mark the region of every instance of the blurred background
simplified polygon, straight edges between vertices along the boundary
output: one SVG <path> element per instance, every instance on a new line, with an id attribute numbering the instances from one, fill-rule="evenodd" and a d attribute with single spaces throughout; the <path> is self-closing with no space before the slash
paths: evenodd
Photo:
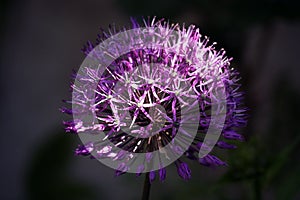
<path id="1" fill-rule="evenodd" d="M 129 17 L 154 16 L 163 17 L 173 22 L 198 25 L 203 35 L 209 36 L 212 41 L 218 42 L 217 49 L 225 48 L 229 57 L 235 57 L 232 65 L 241 72 L 243 89 L 246 93 L 246 104 L 250 109 L 248 126 L 241 131 L 247 139 L 246 143 L 239 144 L 239 149 L 226 151 L 223 156 L 229 162 L 229 167 L 207 168 L 195 163 L 191 165 L 192 179 L 186 182 L 179 178 L 174 165 L 168 166 L 166 182 L 162 183 L 157 181 L 152 185 L 151 199 L 173 199 L 177 200 L 216 199 L 228 200 L 237 199 L 300 199 L 300 119 L 299 115 L 300 89 L 300 66 L 299 62 L 300 32 L 300 7 L 297 1 L 287 0 L 219 0 L 154 0 L 150 1 L 140 0 L 113 0 L 109 1 L 97 0 L 74 1 L 60 0 L 0 0 L 0 59 L 1 123 L 0 146 L 1 157 L 0 172 L 0 200 L 47 199 L 81 200 L 90 199 L 139 199 L 142 191 L 143 177 L 137 178 L 132 174 L 127 174 L 114 178 L 114 171 L 97 161 L 74 156 L 73 151 L 80 142 L 77 136 L 64 133 L 62 121 L 69 118 L 59 112 L 59 107 L 63 106 L 62 99 L 71 99 L 69 86 L 71 70 L 78 68 L 85 57 L 80 50 L 88 39 L 94 42 L 100 27 L 105 29 L 114 22 L 117 26 L 130 26 Z"/>

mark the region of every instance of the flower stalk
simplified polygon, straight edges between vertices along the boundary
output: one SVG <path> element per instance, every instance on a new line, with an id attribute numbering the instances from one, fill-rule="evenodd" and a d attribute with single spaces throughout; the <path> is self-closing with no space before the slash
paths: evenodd
<path id="1" fill-rule="evenodd" d="M 149 177 L 150 173 L 148 171 L 146 174 L 145 172 L 145 177 L 143 189 L 142 198 L 140 199 L 145 200 L 149 200 L 150 194 L 151 185 Z"/>

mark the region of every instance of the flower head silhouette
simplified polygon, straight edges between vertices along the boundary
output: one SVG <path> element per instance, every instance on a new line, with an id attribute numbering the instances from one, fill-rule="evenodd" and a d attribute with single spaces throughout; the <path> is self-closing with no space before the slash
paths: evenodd
<path id="1" fill-rule="evenodd" d="M 246 109 L 243 103 L 243 94 L 240 90 L 239 73 L 229 66 L 231 59 L 227 58 L 223 49 L 219 51 L 214 48 L 215 43 L 209 45 L 209 38 L 201 36 L 198 28 L 192 25 L 187 28 L 181 27 L 177 24 L 170 24 L 164 20 L 149 19 L 142 26 L 132 19 L 133 28 L 136 32 L 121 31 L 112 26 L 108 32 L 102 31 L 99 35 L 95 45 L 89 41 L 82 50 L 90 59 L 102 61 L 109 58 L 113 58 L 109 65 L 105 66 L 103 72 L 99 74 L 99 70 L 88 65 L 73 76 L 80 84 L 72 83 L 73 92 L 72 109 L 62 108 L 62 112 L 73 115 L 84 115 L 88 112 L 92 112 L 94 117 L 89 124 L 77 118 L 71 121 L 64 122 L 67 132 L 82 134 L 88 131 L 92 136 L 100 132 L 103 136 L 99 141 L 92 140 L 79 146 L 75 151 L 75 155 L 81 155 L 102 160 L 108 160 L 115 162 L 116 176 L 128 172 L 134 172 L 138 176 L 148 171 L 149 181 L 153 182 L 157 175 L 162 182 L 166 177 L 166 165 L 175 162 L 179 176 L 185 180 L 191 179 L 191 170 L 184 158 L 196 161 L 205 166 L 223 166 L 227 164 L 211 153 L 212 147 L 224 149 L 235 149 L 236 145 L 230 144 L 230 140 L 244 140 L 243 136 L 237 132 L 237 128 L 246 126 Z M 132 48 L 121 56 L 117 56 L 126 44 Z M 133 167 L 137 160 L 133 155 L 142 154 L 141 161 Z M 120 33 L 125 34 L 125 39 L 120 40 L 116 35 Z M 111 39 L 108 46 L 102 45 L 102 42 Z M 146 45 L 142 42 L 135 42 L 147 40 L 152 45 Z M 219 135 L 215 133 L 217 129 L 221 130 Z M 167 159 L 173 161 L 164 164 Z M 176 34 L 172 35 L 175 30 Z"/>

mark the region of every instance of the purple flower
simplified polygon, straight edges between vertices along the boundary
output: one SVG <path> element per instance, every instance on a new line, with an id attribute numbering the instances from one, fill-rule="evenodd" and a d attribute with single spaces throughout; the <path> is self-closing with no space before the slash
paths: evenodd
<path id="1" fill-rule="evenodd" d="M 93 151 L 94 147 L 93 143 L 88 143 L 90 144 L 82 145 L 78 145 L 78 146 L 75 151 L 76 156 L 77 155 L 81 155 L 85 156 L 89 155 L 90 157 L 90 153 Z"/>
<path id="2" fill-rule="evenodd" d="M 151 184 L 155 179 L 156 175 L 156 172 L 155 171 L 151 171 L 149 174 L 149 179 Z"/>
<path id="3" fill-rule="evenodd" d="M 177 167 L 177 171 L 180 177 L 184 179 L 185 180 L 189 180 L 191 177 L 191 171 L 188 166 L 187 163 L 182 162 L 176 165 Z"/>
<path id="4" fill-rule="evenodd" d="M 128 168 L 125 163 L 121 163 L 118 167 L 118 168 L 115 173 L 116 176 L 119 176 L 127 172 Z"/>
<path id="5" fill-rule="evenodd" d="M 166 178 L 166 169 L 165 168 L 161 168 L 160 170 L 159 168 L 159 173 L 160 181 L 164 181 Z"/>
<path id="6" fill-rule="evenodd" d="M 136 176 L 140 176 L 143 172 L 145 168 L 144 165 L 140 165 L 139 167 L 138 165 L 138 168 L 136 172 Z"/>
<path id="7" fill-rule="evenodd" d="M 226 163 L 215 156 L 213 155 L 208 155 L 203 158 L 200 158 L 199 160 L 200 164 L 207 166 L 220 166 L 227 165 Z"/>
<path id="8" fill-rule="evenodd" d="M 243 104 L 243 94 L 240 90 L 239 73 L 230 66 L 231 58 L 227 58 L 223 49 L 216 51 L 214 44 L 209 44 L 209 38 L 201 36 L 198 28 L 192 25 L 187 28 L 182 28 L 178 25 L 171 25 L 163 20 L 156 21 L 154 17 L 153 21 L 145 21 L 145 27 L 150 27 L 169 32 L 176 30 L 180 32 L 180 37 L 172 39 L 176 53 L 171 48 L 161 48 L 167 45 L 167 39 L 148 47 L 135 49 L 115 59 L 100 76 L 95 69 L 86 67 L 83 75 L 79 73 L 75 76 L 83 85 L 80 89 L 73 82 L 71 86 L 75 94 L 70 102 L 74 109 L 62 108 L 61 112 L 68 114 L 84 114 L 88 111 L 94 111 L 97 121 L 87 125 L 82 120 L 76 119 L 72 121 L 64 122 L 67 132 L 78 133 L 103 131 L 106 135 L 101 143 L 89 143 L 78 147 L 75 151 L 76 155 L 92 156 L 96 155 L 96 159 L 109 158 L 115 161 L 122 161 L 115 173 L 118 176 L 129 171 L 132 160 L 132 155 L 125 152 L 140 153 L 145 153 L 145 165 L 139 165 L 135 172 L 138 176 L 147 169 L 146 164 L 154 159 L 153 152 L 167 146 L 179 133 L 183 144 L 187 141 L 183 138 L 191 138 L 192 132 L 185 130 L 178 131 L 185 120 L 192 123 L 195 113 L 190 114 L 186 119 L 181 116 L 183 110 L 181 105 L 188 109 L 194 107 L 199 108 L 200 119 L 196 121 L 197 129 L 196 135 L 187 149 L 177 144 L 172 146 L 172 155 L 184 155 L 175 162 L 179 176 L 185 180 L 191 179 L 191 171 L 187 163 L 181 160 L 187 158 L 193 161 L 197 161 L 202 165 L 211 167 L 228 165 L 223 161 L 214 155 L 209 154 L 199 158 L 198 154 L 201 150 L 210 151 L 211 141 L 202 139 L 207 135 L 211 125 L 222 130 L 221 136 L 214 146 L 223 149 L 236 149 L 236 145 L 230 144 L 230 140 L 244 141 L 244 137 L 236 130 L 246 125 L 247 109 Z M 99 43 L 120 32 L 112 27 L 108 32 L 103 31 L 98 36 L 96 44 L 88 41 L 82 50 L 86 55 L 96 59 L 102 58 L 100 54 L 93 50 Z M 159 180 L 164 181 L 166 177 L 166 170 L 163 166 L 158 169 Z M 94 96 L 91 96 L 88 89 L 95 80 L 98 81 Z M 217 123 L 223 120 L 213 120 L 213 108 L 217 116 L 222 116 L 225 109 L 224 123 Z M 160 67 L 152 71 L 148 63 L 156 63 L 170 68 Z M 113 153 L 111 145 L 105 144 L 106 140 L 123 150 Z M 149 181 L 154 182 L 157 172 L 149 170 Z M 214 90 L 218 91 L 221 87 L 225 89 L 222 98 L 214 94 Z M 136 73 L 138 66 L 143 66 L 142 71 L 137 75 L 138 79 L 128 76 Z M 151 135 L 157 127 L 151 126 L 153 122 L 161 123 L 162 127 L 157 128 L 156 135 Z M 119 52 L 118 43 L 110 46 L 113 52 Z M 132 19 L 133 28 L 138 28 L 142 26 Z M 123 127 L 129 127 L 131 134 L 125 132 Z M 182 87 L 181 83 L 187 83 L 190 87 Z M 192 103 L 187 103 L 186 98 L 192 99 Z M 162 88 L 156 82 L 166 84 Z M 122 95 L 124 90 L 128 92 L 128 96 Z M 123 87 L 118 89 L 118 83 L 122 83 Z M 92 102 L 87 108 L 86 102 Z M 127 115 L 119 111 L 126 111 Z"/>

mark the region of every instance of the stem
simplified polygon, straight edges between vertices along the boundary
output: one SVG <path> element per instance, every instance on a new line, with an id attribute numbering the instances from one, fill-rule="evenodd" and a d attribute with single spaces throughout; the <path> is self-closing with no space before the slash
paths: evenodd
<path id="1" fill-rule="evenodd" d="M 151 185 L 149 178 L 149 174 L 151 173 L 147 172 L 145 175 L 144 187 L 143 188 L 142 200 L 149 200 L 150 191 Z"/>

